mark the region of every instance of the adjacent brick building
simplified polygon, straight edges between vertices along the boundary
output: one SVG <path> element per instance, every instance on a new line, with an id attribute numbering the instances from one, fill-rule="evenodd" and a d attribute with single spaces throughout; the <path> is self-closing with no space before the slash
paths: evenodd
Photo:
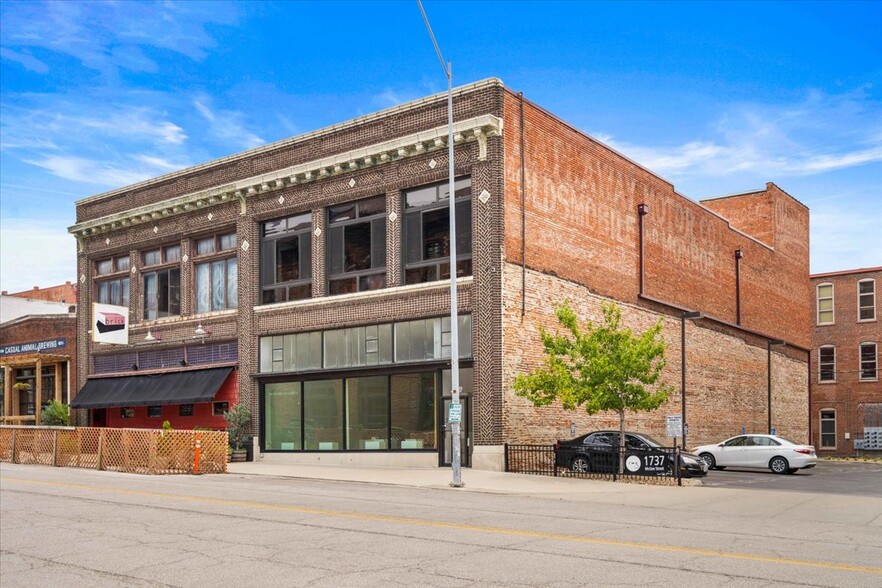
<path id="1" fill-rule="evenodd" d="M 82 338 L 80 386 L 103 377 L 143 377 L 145 368 L 158 375 L 234 364 L 237 401 L 251 407 L 262 452 L 271 458 L 353 463 L 449 463 L 451 438 L 443 422 L 450 396 L 449 214 L 446 95 L 437 95 L 77 202 L 79 302 L 86 309 L 93 300 L 128 307 L 131 321 L 128 347 L 99 347 Z M 701 311 L 705 318 L 687 323 L 687 416 L 690 445 L 718 440 L 742 430 L 765 431 L 769 418 L 782 435 L 805 441 L 809 430 L 807 361 L 809 348 L 808 209 L 772 183 L 757 191 L 697 203 L 677 193 L 669 183 L 491 79 L 454 90 L 455 191 L 460 379 L 464 394 L 463 461 L 476 467 L 500 468 L 503 443 L 544 442 L 615 422 L 614 415 L 589 416 L 555 407 L 537 408 L 511 393 L 512 378 L 540 363 L 539 327 L 553 327 L 553 306 L 568 297 L 584 318 L 598 318 L 601 301 L 617 300 L 630 327 L 643 328 L 662 317 L 669 348 L 664 380 L 680 388 L 680 320 L 684 311 Z M 680 414 L 679 394 L 655 413 L 629 416 L 629 427 L 663 437 L 666 413 Z M 80 332 L 90 329 L 87 313 L 80 314 Z"/>
<path id="2" fill-rule="evenodd" d="M 879 315 L 878 288 L 882 281 L 882 267 L 876 267 L 811 275 L 811 282 L 814 288 L 812 343 L 811 404 L 813 417 L 812 440 L 820 455 L 848 455 L 882 452 L 882 383 L 879 379 L 879 355 L 882 350 L 882 328 Z"/>
<path id="3" fill-rule="evenodd" d="M 11 296 L 4 294 L 0 297 L 0 421 L 6 424 L 39 424 L 43 407 L 51 400 L 68 403 L 75 394 L 77 377 L 76 360 L 77 337 L 76 332 L 76 307 L 71 296 L 75 291 L 68 285 L 34 291 L 56 293 L 48 296 L 39 295 L 34 299 L 25 299 L 29 291 Z M 50 301 L 64 296 L 63 292 L 69 292 L 67 301 Z"/>

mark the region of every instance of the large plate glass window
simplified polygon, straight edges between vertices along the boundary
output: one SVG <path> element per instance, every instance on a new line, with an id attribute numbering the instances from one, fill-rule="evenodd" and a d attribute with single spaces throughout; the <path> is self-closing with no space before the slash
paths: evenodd
<path id="1" fill-rule="evenodd" d="M 238 304 L 236 243 L 236 233 L 231 233 L 195 240 L 195 254 L 197 262 L 195 266 L 195 279 L 196 313 L 203 313 L 236 308 Z"/>
<path id="2" fill-rule="evenodd" d="M 436 372 L 430 371 L 417 373 L 392 375 L 390 379 L 391 413 L 391 449 L 402 450 L 437 449 L 435 411 Z"/>
<path id="3" fill-rule="evenodd" d="M 366 200 L 334 206 L 328 209 L 327 257 L 328 275 L 328 290 L 331 295 L 385 288 L 386 282 L 386 196 L 378 196 Z"/>
<path id="4" fill-rule="evenodd" d="M 875 320 L 875 280 L 867 279 L 858 282 L 858 295 L 859 313 L 858 320 L 865 321 Z"/>
<path id="5" fill-rule="evenodd" d="M 142 274 L 143 306 L 143 318 L 147 320 L 180 315 L 180 266 L 181 250 L 180 245 L 172 245 L 142 252 L 142 263 L 144 267 Z"/>
<path id="6" fill-rule="evenodd" d="M 835 381 L 836 377 L 835 352 L 835 346 L 824 346 L 819 348 L 819 381 L 824 382 L 830 382 Z"/>
<path id="7" fill-rule="evenodd" d="M 339 379 L 332 380 L 304 381 L 304 416 L 305 450 L 339 450 L 343 448 L 343 404 L 342 400 L 343 392 L 343 381 Z"/>
<path id="8" fill-rule="evenodd" d="M 265 385 L 264 394 L 265 407 L 264 428 L 265 433 L 264 440 L 266 450 L 281 450 L 293 451 L 302 449 L 302 399 L 300 382 L 286 382 L 282 383 L 269 383 Z"/>
<path id="9" fill-rule="evenodd" d="M 95 302 L 123 306 L 129 306 L 129 297 L 130 285 L 129 278 L 130 260 L 127 255 L 100 260 L 95 265 Z"/>
<path id="10" fill-rule="evenodd" d="M 405 217 L 404 238 L 405 260 L 405 284 L 411 284 L 441 280 L 450 278 L 449 253 L 449 183 L 441 182 L 404 191 Z M 457 259 L 456 276 L 472 275 L 471 186 L 470 176 L 455 180 L 456 241 Z"/>
<path id="11" fill-rule="evenodd" d="M 834 323 L 834 289 L 833 284 L 821 284 L 817 286 L 817 323 L 820 325 Z"/>
<path id="12" fill-rule="evenodd" d="M 376 376 L 372 377 L 346 378 L 346 447 L 351 450 L 376 450 L 387 449 L 389 433 L 389 402 L 386 376 Z"/>
<path id="13" fill-rule="evenodd" d="M 860 380 L 877 380 L 877 344 L 873 342 L 860 343 Z"/>
<path id="14" fill-rule="evenodd" d="M 272 220 L 261 224 L 261 265 L 260 270 L 262 297 L 262 303 L 265 304 L 310 298 L 312 294 L 312 247 L 311 243 L 312 231 L 312 215 L 308 212 L 303 214 Z"/>

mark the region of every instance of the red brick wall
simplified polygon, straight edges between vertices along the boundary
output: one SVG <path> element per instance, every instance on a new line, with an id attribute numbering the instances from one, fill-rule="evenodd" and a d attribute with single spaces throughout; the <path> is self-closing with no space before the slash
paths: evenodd
<path id="1" fill-rule="evenodd" d="M 114 428 L 144 428 L 157 429 L 161 428 L 164 421 L 168 420 L 173 429 L 190 430 L 197 427 L 219 430 L 226 430 L 226 423 L 223 416 L 214 416 L 213 411 L 213 402 L 194 404 L 194 416 L 179 416 L 179 405 L 162 405 L 162 416 L 158 418 L 148 418 L 146 405 L 134 407 L 134 418 L 122 418 L 120 408 L 108 408 L 106 426 Z M 226 380 L 214 398 L 214 402 L 227 402 L 230 408 L 238 402 L 237 379 L 237 373 L 235 370 Z"/>
<path id="2" fill-rule="evenodd" d="M 30 290 L 9 294 L 4 291 L 2 295 L 6 295 L 33 300 L 41 300 L 55 302 L 65 302 L 72 305 L 76 304 L 77 287 L 68 281 L 63 285 L 55 286 L 41 289 L 37 286 Z"/>
<path id="3" fill-rule="evenodd" d="M 541 326 L 553 332 L 560 329 L 552 310 L 554 305 L 569 297 L 583 325 L 586 320 L 602 321 L 600 306 L 606 299 L 575 283 L 532 271 L 528 275 L 527 314 L 520 318 L 520 267 L 508 264 L 504 276 L 505 289 L 503 331 L 506 353 L 504 360 L 504 436 L 508 443 L 552 443 L 557 439 L 571 438 L 570 425 L 574 423 L 577 435 L 597 429 L 618 427 L 618 417 L 613 411 L 590 416 L 582 408 L 568 412 L 557 403 L 544 407 L 536 407 L 513 393 L 512 381 L 517 376 L 543 364 L 539 332 Z M 712 328 L 713 324 L 688 322 L 686 326 L 686 400 L 689 447 L 719 441 L 740 433 L 743 426 L 749 432 L 765 432 L 767 428 L 768 381 L 767 376 L 767 351 L 764 338 L 740 337 L 736 328 L 725 332 Z M 662 335 L 667 345 L 662 381 L 674 389 L 669 400 L 655 412 L 626 413 L 626 428 L 651 435 L 663 442 L 673 442 L 665 437 L 665 415 L 680 414 L 681 343 L 679 319 L 659 314 L 633 304 L 623 303 L 623 324 L 638 332 L 644 331 L 662 317 L 663 321 Z M 808 388 L 805 353 L 798 350 L 772 347 L 772 425 L 785 437 L 804 442 L 808 439 Z"/>
<path id="4" fill-rule="evenodd" d="M 698 310 L 727 322 L 736 323 L 735 249 L 742 249 L 741 324 L 747 328 L 806 347 L 811 343 L 808 326 L 808 210 L 772 184 L 759 195 L 727 199 L 727 210 L 744 228 L 758 231 L 773 244 L 765 244 L 738 231 L 739 224 L 729 222 L 709 209 L 676 193 L 672 185 L 595 141 L 530 102 L 524 102 L 526 267 L 588 286 L 593 291 L 622 301 L 637 302 L 639 291 L 639 238 L 637 205 L 648 204 L 650 212 L 645 218 L 645 295 L 681 307 Z M 521 153 L 520 99 L 507 91 L 504 99 L 505 133 L 505 260 L 512 263 L 522 262 Z M 750 224 L 745 220 L 760 201 L 769 220 Z"/>
<path id="5" fill-rule="evenodd" d="M 877 367 L 882 367 L 882 326 L 882 266 L 854 271 L 811 275 L 812 293 L 812 370 L 811 379 L 812 441 L 820 455 L 851 455 L 855 454 L 854 439 L 863 437 L 864 405 L 882 403 L 882 382 L 878 378 L 874 381 L 859 380 L 859 345 L 864 342 L 877 342 Z M 858 321 L 857 292 L 858 280 L 875 279 L 876 317 L 874 321 Z M 821 284 L 834 284 L 834 325 L 817 325 L 817 300 L 814 288 Z M 831 409 L 836 410 L 836 448 L 825 449 L 821 447 L 820 428 L 820 410 Z M 819 346 L 834 345 L 836 364 L 835 381 L 820 383 L 819 378 Z M 848 432 L 850 439 L 844 438 Z"/>

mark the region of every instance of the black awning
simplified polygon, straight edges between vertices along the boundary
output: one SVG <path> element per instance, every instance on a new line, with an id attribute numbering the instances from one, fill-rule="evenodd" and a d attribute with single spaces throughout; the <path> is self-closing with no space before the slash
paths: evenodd
<path id="1" fill-rule="evenodd" d="M 224 367 L 199 370 L 179 371 L 170 373 L 89 379 L 70 404 L 71 408 L 96 408 L 198 403 L 211 401 L 233 369 L 232 367 Z"/>

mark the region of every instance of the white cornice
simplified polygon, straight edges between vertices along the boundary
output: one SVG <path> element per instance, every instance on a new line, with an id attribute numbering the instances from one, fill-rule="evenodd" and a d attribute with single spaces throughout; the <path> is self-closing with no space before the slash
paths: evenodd
<path id="1" fill-rule="evenodd" d="M 444 125 L 377 144 L 304 163 L 184 195 L 73 225 L 67 230 L 80 238 L 106 233 L 143 223 L 154 222 L 194 210 L 207 208 L 238 199 L 243 208 L 248 197 L 392 162 L 404 158 L 423 155 L 428 152 L 447 149 L 448 127 Z M 454 123 L 454 144 L 460 144 L 475 141 L 479 143 L 479 158 L 486 158 L 486 137 L 503 134 L 503 120 L 493 115 L 487 114 Z"/>

